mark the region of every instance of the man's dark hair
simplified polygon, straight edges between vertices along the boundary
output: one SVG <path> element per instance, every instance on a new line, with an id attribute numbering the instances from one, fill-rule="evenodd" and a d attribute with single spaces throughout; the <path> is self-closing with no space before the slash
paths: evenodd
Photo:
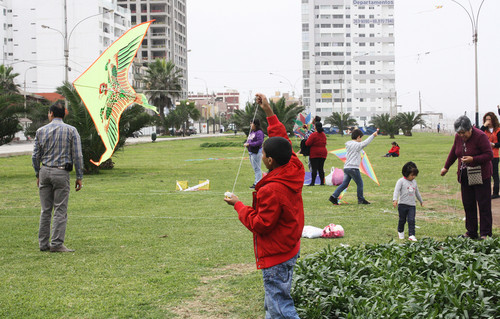
<path id="1" fill-rule="evenodd" d="M 262 130 L 260 124 L 260 120 L 256 118 L 255 119 L 254 118 L 252 122 L 255 126 L 255 131 Z"/>
<path id="2" fill-rule="evenodd" d="M 359 137 L 362 137 L 364 134 L 363 133 L 360 129 L 356 129 L 352 131 L 351 135 L 351 139 L 355 140 Z"/>
<path id="3" fill-rule="evenodd" d="M 321 121 L 321 117 L 319 116 L 315 116 L 314 120 L 316 121 L 314 122 L 320 122 Z"/>
<path id="4" fill-rule="evenodd" d="M 60 118 L 64 118 L 65 114 L 65 107 L 63 103 L 59 101 L 57 101 L 57 102 L 51 105 L 49 109 L 50 112 L 52 112 L 54 117 Z"/>
<path id="5" fill-rule="evenodd" d="M 289 162 L 292 155 L 292 148 L 290 143 L 286 138 L 280 137 L 274 136 L 276 137 L 271 137 L 264 142 L 263 148 L 267 158 L 268 157 L 273 158 L 279 166 L 285 165 Z"/>
<path id="6" fill-rule="evenodd" d="M 407 177 L 412 174 L 416 176 L 418 176 L 419 171 L 415 163 L 410 161 L 405 164 L 404 165 L 402 169 L 402 173 L 404 177 Z"/>

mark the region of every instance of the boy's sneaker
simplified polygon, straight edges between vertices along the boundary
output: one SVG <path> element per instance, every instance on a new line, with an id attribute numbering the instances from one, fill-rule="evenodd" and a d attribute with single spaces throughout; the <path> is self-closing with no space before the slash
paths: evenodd
<path id="1" fill-rule="evenodd" d="M 415 241 L 416 243 L 417 240 L 415 236 L 413 234 L 411 237 L 410 235 L 408 239 L 411 241 Z"/>
<path id="2" fill-rule="evenodd" d="M 398 232 L 399 239 L 404 239 L 404 232 Z"/>
<path id="3" fill-rule="evenodd" d="M 369 202 L 365 199 L 361 200 L 358 200 L 358 204 L 364 204 L 362 205 L 372 204 Z"/>
<path id="4" fill-rule="evenodd" d="M 249 187 L 251 189 L 255 189 L 255 184 L 254 184 Z"/>
<path id="5" fill-rule="evenodd" d="M 339 205 L 338 200 L 338 199 L 332 196 L 330 196 L 329 201 L 334 205 Z"/>

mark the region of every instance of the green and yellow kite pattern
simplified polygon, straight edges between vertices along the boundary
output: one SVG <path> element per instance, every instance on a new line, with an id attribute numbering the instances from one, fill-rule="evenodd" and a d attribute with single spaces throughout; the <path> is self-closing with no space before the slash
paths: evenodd
<path id="1" fill-rule="evenodd" d="M 128 31 L 106 49 L 98 59 L 81 75 L 72 83 L 85 105 L 105 146 L 106 150 L 98 162 L 90 161 L 97 166 L 111 157 L 119 140 L 119 123 L 121 115 L 125 109 L 133 103 L 139 104 L 156 112 L 156 108 L 149 104 L 145 95 L 136 93 L 129 82 L 128 75 L 129 68 L 150 25 L 154 21 L 149 21 L 136 26 Z"/>

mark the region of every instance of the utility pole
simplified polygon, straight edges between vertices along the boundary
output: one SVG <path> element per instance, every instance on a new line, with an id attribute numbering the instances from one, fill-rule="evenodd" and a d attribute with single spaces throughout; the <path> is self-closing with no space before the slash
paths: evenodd
<path id="1" fill-rule="evenodd" d="M 422 110 L 421 97 L 421 93 L 419 90 L 419 114 L 422 114 Z M 420 126 L 421 130 L 423 128 L 421 123 Z"/>

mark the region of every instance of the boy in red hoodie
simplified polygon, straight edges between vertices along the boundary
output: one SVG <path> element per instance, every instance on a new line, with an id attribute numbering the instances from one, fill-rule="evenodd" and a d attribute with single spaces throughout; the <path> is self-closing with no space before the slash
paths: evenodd
<path id="1" fill-rule="evenodd" d="M 241 222 L 253 233 L 254 241 L 254 249 L 257 268 L 262 269 L 265 293 L 265 302 L 266 318 L 298 318 L 290 293 L 294 266 L 299 255 L 300 245 L 300 240 L 304 224 L 304 214 L 302 196 L 302 190 L 304 179 L 304 168 L 302 163 L 293 151 L 284 126 L 274 114 L 264 94 L 257 94 L 256 99 L 266 114 L 268 123 L 268 132 L 269 138 L 264 142 L 262 160 L 265 166 L 269 169 L 269 173 L 258 182 L 253 193 L 253 206 L 245 206 L 234 194 L 225 200 L 229 205 L 233 205 Z"/>

